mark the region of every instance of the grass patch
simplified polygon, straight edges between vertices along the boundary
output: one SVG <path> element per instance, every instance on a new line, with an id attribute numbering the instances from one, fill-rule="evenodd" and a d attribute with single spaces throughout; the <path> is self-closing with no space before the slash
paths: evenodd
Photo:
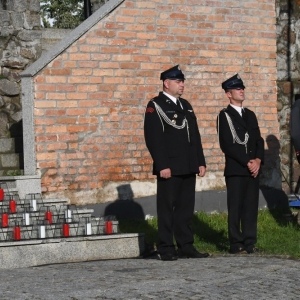
<path id="1" fill-rule="evenodd" d="M 287 218 L 282 211 L 274 210 L 260 210 L 258 216 L 258 240 L 256 246 L 262 250 L 264 254 L 277 255 L 285 255 L 300 259 L 300 227 L 297 221 L 297 217 L 293 217 Z M 193 229 L 196 248 L 202 252 L 209 252 L 215 254 L 221 254 L 228 253 L 229 245 L 228 240 L 227 213 L 209 214 L 203 212 L 199 212 L 194 215 L 193 222 Z M 145 233 L 145 238 L 146 244 L 149 249 L 157 247 L 157 218 L 151 220 L 120 220 L 120 231 L 126 233 Z"/>

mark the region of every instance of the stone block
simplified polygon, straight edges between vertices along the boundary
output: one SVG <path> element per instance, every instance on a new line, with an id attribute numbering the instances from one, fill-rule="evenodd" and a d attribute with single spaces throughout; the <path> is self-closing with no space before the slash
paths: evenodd
<path id="1" fill-rule="evenodd" d="M 5 105 L 5 101 L 4 101 L 3 97 L 0 96 L 0 107 L 3 107 Z"/>
<path id="2" fill-rule="evenodd" d="M 1 37 L 2 35 L 2 27 L 8 26 L 12 25 L 11 24 L 9 13 L 10 12 L 5 11 L 0 11 L 1 28 Z"/>
<path id="3" fill-rule="evenodd" d="M 23 12 L 26 11 L 27 7 L 27 1 L 21 0 L 8 0 L 6 6 L 7 4 L 7 10 L 19 12 Z"/>
<path id="4" fill-rule="evenodd" d="M 23 29 L 24 25 L 24 14 L 22 13 L 12 13 L 11 16 L 12 21 L 12 25 L 13 25 L 15 29 Z"/>
<path id="5" fill-rule="evenodd" d="M 29 42 L 31 42 L 41 38 L 41 34 L 42 35 L 40 30 L 24 30 L 19 33 L 18 38 L 19 38 L 24 41 Z"/>
<path id="6" fill-rule="evenodd" d="M 39 14 L 40 10 L 40 0 L 30 0 L 29 6 L 29 10 L 34 12 L 38 12 Z"/>
<path id="7" fill-rule="evenodd" d="M 2 138 L 4 139 L 0 139 L 0 153 L 14 153 L 15 150 L 14 145 L 14 139 L 10 138 Z"/>
<path id="8" fill-rule="evenodd" d="M 1 167 L 2 166 L 4 168 L 19 168 L 19 155 L 17 154 L 0 154 Z"/>
<path id="9" fill-rule="evenodd" d="M 283 93 L 286 94 L 290 94 L 291 92 L 292 86 L 291 82 L 285 82 L 283 85 Z"/>
<path id="10" fill-rule="evenodd" d="M 18 84 L 14 82 L 12 82 L 6 79 L 2 79 L 1 81 L 0 79 L 0 94 L 4 95 L 13 96 L 18 95 L 20 92 L 20 88 Z"/>
<path id="11" fill-rule="evenodd" d="M 37 29 L 41 28 L 41 26 L 40 15 L 35 13 L 30 12 L 26 12 L 25 15 L 25 19 L 24 28 L 29 29 Z"/>
<path id="12" fill-rule="evenodd" d="M 20 199 L 25 199 L 26 195 L 31 194 L 41 194 L 41 181 L 39 177 L 36 177 L 28 178 L 25 176 L 19 176 L 16 180 L 15 185 L 16 183 L 16 188 L 17 188 Z"/>

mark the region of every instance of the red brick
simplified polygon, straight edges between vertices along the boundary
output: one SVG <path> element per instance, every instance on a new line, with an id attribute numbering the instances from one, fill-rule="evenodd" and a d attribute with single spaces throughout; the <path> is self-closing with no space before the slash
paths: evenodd
<path id="1" fill-rule="evenodd" d="M 39 84 L 35 86 L 35 90 L 38 91 L 46 91 L 44 92 L 50 91 L 54 92 L 56 90 L 56 86 L 55 85 L 47 84 L 43 85 L 45 84 Z M 38 93 L 36 94 L 40 94 L 42 93 Z M 42 94 L 44 94 L 43 92 Z"/>

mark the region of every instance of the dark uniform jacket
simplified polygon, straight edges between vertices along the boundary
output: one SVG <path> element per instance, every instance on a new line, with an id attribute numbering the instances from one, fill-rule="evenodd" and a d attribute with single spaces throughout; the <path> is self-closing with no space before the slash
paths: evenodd
<path id="1" fill-rule="evenodd" d="M 299 152 L 300 150 L 300 100 L 297 100 L 293 105 L 291 111 L 291 119 L 290 124 L 291 136 L 292 142 L 296 152 Z"/>
<path id="2" fill-rule="evenodd" d="M 192 107 L 187 100 L 180 98 L 183 109 L 179 107 L 170 99 L 164 94 L 161 91 L 158 96 L 149 101 L 145 112 L 144 129 L 145 141 L 153 160 L 153 174 L 158 175 L 161 170 L 171 168 L 171 175 L 199 174 L 199 166 L 206 166 L 202 148 L 200 135 L 197 124 L 197 120 Z M 177 125 L 181 125 L 185 117 L 189 125 L 182 129 L 177 129 L 170 125 L 157 113 L 153 100 L 159 105 L 170 121 Z"/>
<path id="3" fill-rule="evenodd" d="M 244 107 L 244 119 L 240 115 L 232 106 L 228 105 L 228 107 L 224 109 L 219 113 L 217 127 L 218 125 L 219 140 L 220 146 L 225 155 L 225 165 L 224 176 L 252 176 L 247 166 L 249 160 L 257 158 L 261 159 L 261 163 L 263 163 L 264 155 L 264 141 L 261 135 L 256 116 L 253 111 L 252 111 Z M 248 132 L 249 136 L 247 147 L 236 142 L 233 142 L 233 137 L 226 117 L 225 112 L 230 116 L 239 139 L 243 142 L 245 139 L 245 133 Z"/>

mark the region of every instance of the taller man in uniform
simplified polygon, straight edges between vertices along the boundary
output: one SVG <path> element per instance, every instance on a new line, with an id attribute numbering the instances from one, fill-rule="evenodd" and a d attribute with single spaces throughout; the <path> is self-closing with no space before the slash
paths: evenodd
<path id="1" fill-rule="evenodd" d="M 242 105 L 245 99 L 244 84 L 238 74 L 237 74 L 222 83 L 222 87 L 230 101 L 229 105 L 219 113 L 218 122 L 219 143 L 222 150 L 225 155 L 225 168 L 224 173 L 227 189 L 228 225 L 230 249 L 230 253 L 235 254 L 242 254 L 258 252 L 259 250 L 255 246 L 257 239 L 257 222 L 259 191 L 259 175 L 264 156 L 264 141 L 261 136 L 260 131 L 255 113 Z"/>
<path id="2" fill-rule="evenodd" d="M 149 102 L 145 112 L 144 131 L 146 144 L 153 159 L 153 174 L 157 176 L 157 209 L 159 242 L 158 251 L 162 260 L 175 260 L 179 257 L 186 258 L 200 258 L 209 256 L 209 253 L 201 253 L 196 250 L 193 245 L 194 241 L 191 226 L 194 211 L 196 174 L 203 177 L 206 171 L 206 165 L 201 142 L 200 134 L 198 129 L 196 117 L 192 107 L 189 102 L 180 96 L 183 94 L 185 77 L 178 65 L 161 73 L 160 79 L 163 81 L 163 91 Z M 177 252 L 172 238 L 174 237 L 178 248 Z"/>

